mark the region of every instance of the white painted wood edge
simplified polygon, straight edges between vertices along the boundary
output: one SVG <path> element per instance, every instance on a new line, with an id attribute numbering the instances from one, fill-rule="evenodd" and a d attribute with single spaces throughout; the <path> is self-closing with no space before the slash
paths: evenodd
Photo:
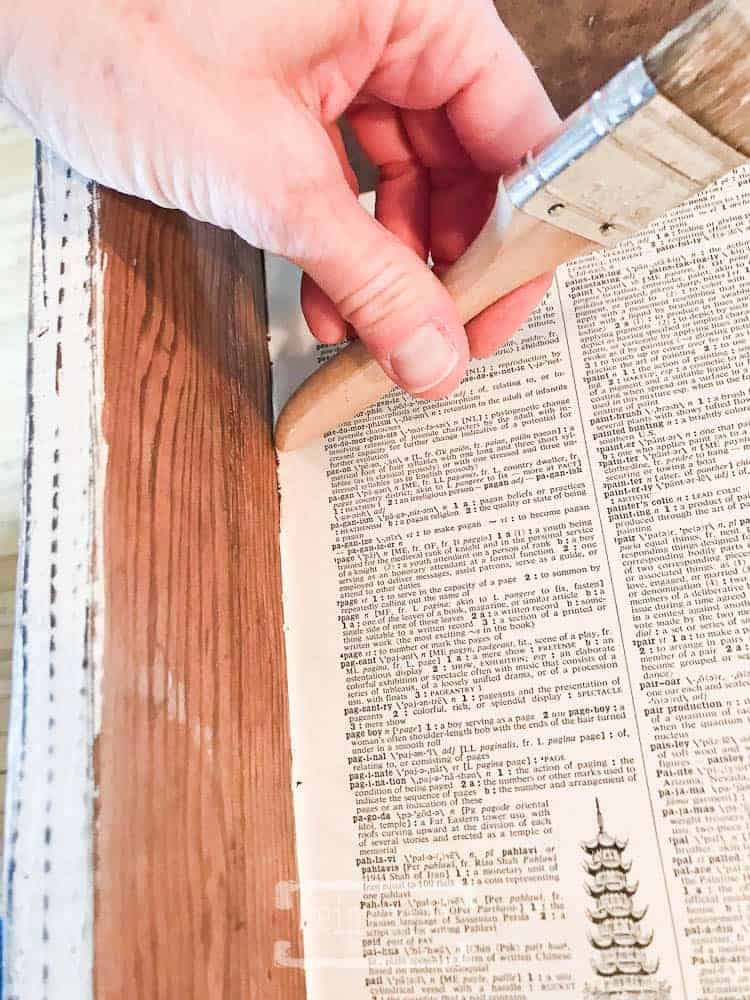
<path id="1" fill-rule="evenodd" d="M 98 723 L 98 681 L 100 660 L 95 645 L 102 608 L 100 523 L 104 457 L 99 431 L 102 393 L 100 356 L 102 262 L 97 251 L 97 200 L 95 188 L 45 149 L 38 147 L 33 239 L 23 508 L 18 569 L 17 611 L 6 801 L 4 991 L 7 1000 L 89 1000 L 93 997 L 93 956 L 94 887 L 93 872 L 95 784 L 93 752 Z"/>

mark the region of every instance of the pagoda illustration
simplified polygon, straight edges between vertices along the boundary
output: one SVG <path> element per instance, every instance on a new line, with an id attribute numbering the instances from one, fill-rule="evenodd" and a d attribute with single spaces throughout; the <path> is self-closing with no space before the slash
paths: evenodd
<path id="1" fill-rule="evenodd" d="M 586 855 L 582 865 L 589 878 L 584 884 L 593 904 L 587 912 L 592 925 L 589 938 L 593 950 L 592 965 L 597 979 L 586 986 L 584 995 L 591 1000 L 667 1000 L 671 995 L 671 987 L 657 976 L 660 961 L 650 953 L 654 931 L 647 930 L 643 922 L 647 909 L 636 904 L 635 897 L 640 884 L 630 878 L 632 863 L 624 857 L 629 841 L 614 837 L 606 832 L 598 798 L 596 808 L 598 832 L 595 838 L 580 844 Z"/>

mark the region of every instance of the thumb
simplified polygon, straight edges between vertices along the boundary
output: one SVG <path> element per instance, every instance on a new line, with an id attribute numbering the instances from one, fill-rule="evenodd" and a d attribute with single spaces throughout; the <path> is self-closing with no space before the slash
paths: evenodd
<path id="1" fill-rule="evenodd" d="M 315 193 L 307 207 L 308 220 L 314 223 L 315 247 L 313 252 L 296 256 L 295 260 L 329 296 L 344 319 L 352 325 L 370 352 L 393 381 L 410 393 L 425 398 L 437 398 L 451 392 L 458 384 L 465 370 L 470 354 L 467 338 L 455 304 L 445 288 L 418 255 L 368 214 L 343 182 L 324 192 Z"/>

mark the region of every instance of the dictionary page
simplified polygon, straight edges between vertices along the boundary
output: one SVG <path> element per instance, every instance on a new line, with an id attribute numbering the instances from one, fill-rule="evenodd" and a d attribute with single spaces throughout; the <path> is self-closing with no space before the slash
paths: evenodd
<path id="1" fill-rule="evenodd" d="M 396 391 L 350 424 L 300 452 L 280 456 L 281 539 L 300 884 L 280 887 L 278 905 L 300 892 L 309 1000 L 480 997 L 501 1000 L 561 1000 L 566 997 L 747 1000 L 750 981 L 750 558 L 750 173 L 741 170 L 637 239 L 560 270 L 546 301 L 498 357 L 473 365 L 459 391 L 449 400 L 423 404 Z M 298 277 L 288 264 L 267 260 L 275 409 L 328 352 L 314 345 L 298 310 Z M 279 941 L 277 962 L 303 961 Z"/>

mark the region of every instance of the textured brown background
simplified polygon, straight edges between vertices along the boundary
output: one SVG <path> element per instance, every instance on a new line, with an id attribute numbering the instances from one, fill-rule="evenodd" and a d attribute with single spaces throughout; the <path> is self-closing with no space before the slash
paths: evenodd
<path id="1" fill-rule="evenodd" d="M 568 0 L 495 0 L 495 4 L 506 24 L 524 48 L 549 92 L 559 113 L 566 116 L 629 60 L 646 51 L 667 32 L 694 11 L 705 5 L 704 0 Z"/>

